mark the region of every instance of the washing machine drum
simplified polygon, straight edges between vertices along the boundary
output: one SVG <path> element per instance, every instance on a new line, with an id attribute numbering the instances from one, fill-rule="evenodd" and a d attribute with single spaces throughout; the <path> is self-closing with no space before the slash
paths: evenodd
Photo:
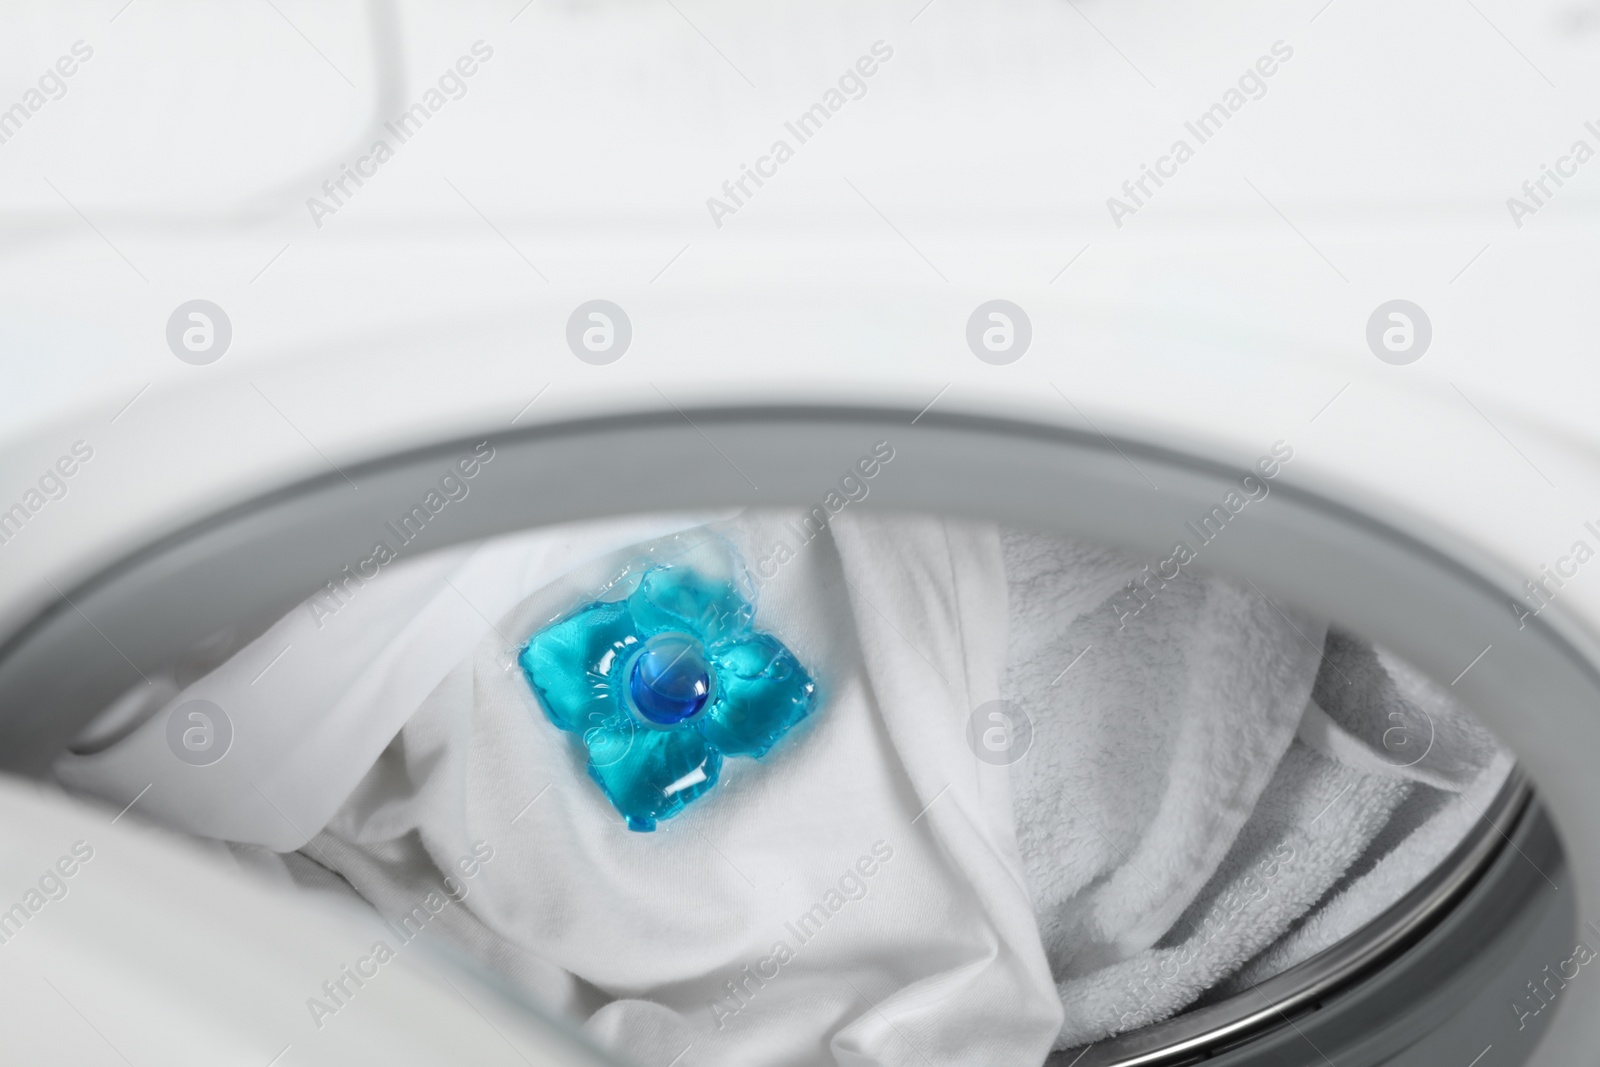
<path id="1" fill-rule="evenodd" d="M 1600 947 L 1578 916 L 1571 876 L 1537 788 L 1487 722 L 1582 712 L 1596 700 L 1595 673 L 1553 634 L 1509 613 L 1490 582 L 1379 517 L 1294 487 L 1288 441 L 1238 466 L 1096 434 L 932 413 L 785 409 L 579 423 L 451 441 L 293 485 L 144 545 L 62 594 L 0 648 L 0 759 L 45 789 L 7 787 L 11 911 L 0 916 L 6 982 L 31 986 L 54 1041 L 104 1042 L 137 1062 L 215 1062 L 222 1051 L 292 1062 L 385 1061 L 720 1063 L 1407 1064 L 1527 1063 Z M 176 1003 L 207 1026 L 166 1023 Z"/>

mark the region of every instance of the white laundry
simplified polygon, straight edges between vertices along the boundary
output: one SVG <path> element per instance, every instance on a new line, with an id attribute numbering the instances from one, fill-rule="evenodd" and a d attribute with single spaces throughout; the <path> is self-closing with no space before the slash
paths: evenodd
<path id="1" fill-rule="evenodd" d="M 756 620 L 816 669 L 825 691 L 821 710 L 763 761 L 728 760 L 717 788 L 652 834 L 629 833 L 587 776 L 572 743 L 546 720 L 518 671 L 505 671 L 493 639 L 435 689 L 311 849 L 392 920 L 407 914 L 481 840 L 495 849 L 462 903 L 442 911 L 440 929 L 542 1000 L 585 1020 L 590 1032 L 637 1062 L 696 1064 L 821 1063 L 890 1065 L 1041 1062 L 1060 1027 L 1060 1013 L 1014 847 L 1005 772 L 976 764 L 963 738 L 970 708 L 997 695 L 1004 651 L 1005 591 L 996 529 L 932 519 L 857 521 L 847 514 L 785 564 L 762 591 Z M 768 555 L 788 515 L 751 515 L 724 530 L 748 559 Z M 498 623 L 503 632 L 527 635 L 571 599 L 562 606 L 538 593 Z"/>
<path id="2" fill-rule="evenodd" d="M 358 680 L 329 692 L 330 707 L 351 708 L 350 692 L 369 693 L 368 730 L 366 767 L 299 853 L 280 856 L 250 838 L 229 846 L 241 865 L 299 886 L 359 896 L 404 936 L 467 955 L 530 998 L 579 1021 L 595 1039 L 641 1065 L 1042 1063 L 1047 1054 L 1141 1026 L 1268 978 L 1354 931 L 1421 879 L 1462 836 L 1505 777 L 1510 761 L 1436 686 L 1388 656 L 1237 584 L 1185 573 L 1132 615 L 1111 605 L 1141 567 L 1130 557 L 1069 539 L 931 517 L 889 517 L 845 511 L 790 557 L 798 516 L 750 511 L 711 524 L 749 560 L 783 560 L 761 586 L 755 625 L 778 636 L 819 679 L 820 708 L 763 760 L 728 759 L 717 787 L 653 833 L 631 833 L 585 772 L 581 745 L 549 723 L 509 653 L 533 632 L 595 594 L 646 542 L 705 520 L 681 516 L 539 530 L 401 565 L 381 634 L 321 635 L 322 677 Z M 409 703 L 369 675 L 416 648 L 423 620 L 453 583 L 448 603 L 470 598 L 472 649 Z M 1033 747 L 1010 767 L 979 760 L 969 742 L 969 718 L 1002 697 L 1028 714 Z M 80 778 L 101 764 L 132 775 L 118 746 L 70 764 Z M 251 647 L 198 686 L 245 678 Z"/>
<path id="3" fill-rule="evenodd" d="M 1024 706 L 1034 723 L 1033 751 L 1015 769 L 1018 833 L 1066 1016 L 1056 1047 L 1070 1049 L 1168 1018 L 1204 996 L 1242 991 L 1347 936 L 1403 895 L 1449 852 L 1503 782 L 1511 762 L 1449 696 L 1402 662 L 1271 601 L 1256 588 L 1188 574 L 1155 588 L 1136 615 L 1112 607 L 1126 583 L 1144 576 L 1140 560 L 1061 537 L 1009 530 L 1004 535 L 1012 624 L 1006 696 Z M 1471 794 L 1397 833 L 1395 813 L 1421 789 L 1442 799 L 1465 790 Z M 1365 860 L 1376 866 L 1340 888 Z"/>
<path id="4" fill-rule="evenodd" d="M 494 621 L 535 591 L 559 586 L 564 576 L 598 557 L 729 514 L 725 511 L 567 524 L 435 552 L 391 564 L 367 580 L 344 586 L 336 598 L 320 591 L 276 622 L 214 670 L 180 689 L 168 684 L 165 704 L 119 742 L 87 754 L 66 753 L 54 764 L 55 777 L 68 787 L 121 806 L 138 795 L 145 815 L 198 836 L 264 845 L 281 851 L 299 848 L 334 814 L 365 771 L 430 692 L 484 639 L 498 639 L 503 660 L 513 654 L 509 640 L 494 631 Z M 172 762 L 167 731 L 169 714 L 196 698 L 212 702 L 229 718 L 234 736 L 223 763 L 189 767 Z"/>

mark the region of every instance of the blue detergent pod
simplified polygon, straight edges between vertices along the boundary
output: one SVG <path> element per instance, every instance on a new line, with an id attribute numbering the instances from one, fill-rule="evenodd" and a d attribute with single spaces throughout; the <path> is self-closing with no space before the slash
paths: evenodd
<path id="1" fill-rule="evenodd" d="M 713 538 L 667 559 L 649 558 L 636 565 L 637 576 L 626 598 L 590 602 L 535 633 L 520 653 L 518 663 L 543 710 L 554 726 L 581 737 L 587 753 L 587 772 L 633 831 L 653 831 L 660 819 L 672 817 L 716 786 L 724 756 L 761 757 L 816 708 L 816 685 L 810 673 L 777 637 L 753 629 L 754 603 L 741 590 L 742 566 L 732 545 Z"/>

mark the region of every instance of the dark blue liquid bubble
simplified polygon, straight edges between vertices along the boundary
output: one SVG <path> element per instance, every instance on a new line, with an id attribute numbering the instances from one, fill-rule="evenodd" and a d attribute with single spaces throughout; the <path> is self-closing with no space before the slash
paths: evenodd
<path id="1" fill-rule="evenodd" d="M 671 725 L 692 717 L 704 707 L 711 693 L 711 669 L 699 642 L 685 635 L 667 634 L 651 639 L 635 660 L 628 682 L 633 705 L 644 718 L 659 725 Z"/>

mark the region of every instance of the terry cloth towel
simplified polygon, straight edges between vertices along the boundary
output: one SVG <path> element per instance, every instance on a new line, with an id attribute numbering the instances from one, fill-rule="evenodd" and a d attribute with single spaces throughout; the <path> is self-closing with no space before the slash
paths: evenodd
<path id="1" fill-rule="evenodd" d="M 777 1064 L 904 1065 L 1043 1062 L 1062 1020 L 1016 852 L 1007 778 L 976 762 L 963 739 L 970 710 L 998 695 L 1005 648 L 1006 590 L 997 529 L 929 518 L 859 519 L 847 512 L 806 543 L 762 588 L 755 623 L 779 636 L 819 677 L 824 698 L 818 712 L 763 761 L 729 760 L 715 790 L 652 834 L 629 833 L 587 776 L 572 741 L 549 724 L 518 671 L 507 671 L 500 633 L 521 640 L 605 580 L 610 560 L 524 599 L 426 699 L 306 854 L 342 877 L 400 931 L 453 941 L 527 993 L 582 1020 L 593 1036 L 640 1065 Z M 794 543 L 799 516 L 755 512 L 719 528 L 749 560 L 771 558 L 777 542 Z"/>
<path id="2" fill-rule="evenodd" d="M 1307 916 L 1212 995 L 1228 995 L 1279 973 L 1356 932 L 1427 877 L 1481 819 L 1510 774 L 1514 759 L 1446 691 L 1408 664 L 1349 635 L 1334 631 L 1329 634 L 1326 659 L 1299 735 L 1307 744 L 1377 780 L 1394 779 L 1411 783 L 1389 821 L 1361 857 Z M 1330 820 L 1344 812 L 1342 799 L 1328 811 Z"/>
<path id="3" fill-rule="evenodd" d="M 1138 560 L 1063 538 L 1009 530 L 1002 534 L 1012 601 L 1011 652 L 1004 690 L 1033 720 L 1033 750 L 1014 767 L 1019 841 L 1065 1014 L 1057 1049 L 1071 1049 L 1168 1018 L 1202 997 L 1248 987 L 1346 936 L 1401 896 L 1458 841 L 1470 823 L 1443 811 L 1424 820 L 1395 818 L 1416 791 L 1477 790 L 1466 802 L 1484 804 L 1510 767 L 1491 738 L 1431 683 L 1385 654 L 1272 602 L 1251 586 L 1186 575 L 1155 589 L 1133 613 L 1125 584 L 1145 574 Z"/>

